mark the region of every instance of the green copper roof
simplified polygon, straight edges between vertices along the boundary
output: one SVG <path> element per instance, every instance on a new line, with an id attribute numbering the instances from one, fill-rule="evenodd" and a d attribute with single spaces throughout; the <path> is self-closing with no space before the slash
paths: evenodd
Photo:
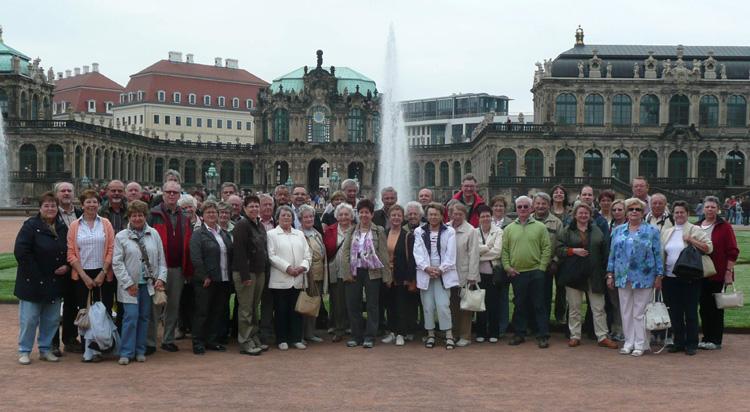
<path id="1" fill-rule="evenodd" d="M 335 76 L 338 80 L 337 85 L 337 90 L 339 94 L 343 93 L 346 88 L 350 94 L 354 94 L 358 85 L 361 94 L 366 95 L 369 90 L 374 95 L 376 88 L 376 84 L 373 80 L 350 68 L 346 67 L 335 67 Z M 300 67 L 292 72 L 274 79 L 271 86 L 272 92 L 277 92 L 282 85 L 284 91 L 299 91 L 304 89 L 304 67 Z"/>
<path id="2" fill-rule="evenodd" d="M 13 56 L 17 56 L 21 60 L 20 65 L 22 74 L 28 75 L 28 64 L 31 59 L 27 56 L 20 52 L 8 46 L 3 42 L 0 36 L 0 72 L 11 72 L 11 61 Z"/>

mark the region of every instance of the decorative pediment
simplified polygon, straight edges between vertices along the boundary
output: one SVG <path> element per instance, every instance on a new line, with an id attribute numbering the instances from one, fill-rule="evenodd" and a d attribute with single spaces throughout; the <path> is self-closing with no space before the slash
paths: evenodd
<path id="1" fill-rule="evenodd" d="M 589 78 L 600 78 L 601 74 L 602 60 L 598 56 L 598 50 L 594 48 L 593 53 L 593 57 L 589 61 Z"/>

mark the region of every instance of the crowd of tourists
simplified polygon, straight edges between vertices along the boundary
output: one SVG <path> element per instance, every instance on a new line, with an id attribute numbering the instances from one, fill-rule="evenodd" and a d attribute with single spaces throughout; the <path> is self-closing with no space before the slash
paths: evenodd
<path id="1" fill-rule="evenodd" d="M 121 365 L 143 361 L 156 351 L 178 352 L 177 340 L 190 338 L 194 355 L 226 351 L 228 343 L 236 341 L 240 353 L 257 357 L 274 345 L 279 351 L 298 350 L 329 340 L 350 347 L 372 348 L 376 344 L 441 346 L 448 350 L 476 344 L 523 344 L 531 335 L 540 349 L 549 347 L 551 329 L 564 331 L 569 348 L 580 347 L 588 337 L 598 346 L 632 356 L 643 356 L 655 341 L 672 351 L 695 355 L 698 349 L 721 349 L 725 312 L 717 307 L 713 294 L 734 281 L 734 267 L 739 253 L 732 226 L 722 215 L 723 202 L 708 195 L 700 204 L 700 221 L 690 223 L 691 207 L 677 199 L 669 206 L 663 193 L 650 193 L 646 179 L 638 177 L 632 180 L 632 196 L 621 200 L 610 189 L 596 193 L 591 186 L 583 186 L 574 200 L 562 185 L 507 201 L 499 195 L 486 200 L 478 194 L 476 178 L 465 174 L 460 188 L 450 200 L 434 199 L 431 189 L 419 189 L 417 199 L 399 203 L 399 193 L 389 186 L 380 191 L 380 208 L 370 199 L 360 197 L 357 180 L 345 180 L 321 213 L 305 187 L 280 185 L 271 193 L 242 193 L 234 183 L 225 182 L 215 196 L 200 191 L 184 192 L 178 171 L 169 170 L 159 194 L 145 196 L 140 183 L 111 180 L 104 191 L 81 190 L 76 199 L 74 185 L 64 181 L 38 199 L 39 213 L 25 222 L 17 235 L 14 252 L 19 264 L 14 294 L 19 298 L 19 363 L 30 364 L 35 339 L 41 360 L 56 362 L 65 353 L 80 353 L 83 362 L 98 362 L 113 355 Z M 93 305 L 104 307 L 120 338 L 114 349 L 106 350 L 89 337 L 80 316 Z M 675 274 L 676 261 L 687 246 L 709 256 L 717 274 L 692 280 Z M 669 308 L 672 326 L 666 333 L 648 333 L 645 321 L 646 305 L 653 300 L 658 290 Z M 484 292 L 481 310 L 465 302 L 479 290 Z"/>

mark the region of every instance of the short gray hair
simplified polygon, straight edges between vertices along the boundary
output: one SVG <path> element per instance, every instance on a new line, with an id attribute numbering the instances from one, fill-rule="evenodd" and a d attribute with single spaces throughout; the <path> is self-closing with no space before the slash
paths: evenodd
<path id="1" fill-rule="evenodd" d="M 164 182 L 166 182 L 168 176 L 172 176 L 176 178 L 177 182 L 180 183 L 182 182 L 181 175 L 177 170 L 172 169 L 168 169 L 164 174 L 163 179 Z"/>
<path id="2" fill-rule="evenodd" d="M 64 182 L 59 182 L 55 183 L 54 188 L 54 192 L 57 193 L 61 190 L 63 185 L 70 185 L 73 192 L 75 192 L 75 188 L 73 184 L 71 182 L 67 182 L 63 181 Z"/>
<path id="3" fill-rule="evenodd" d="M 722 203 L 720 201 L 718 197 L 711 195 L 704 197 L 703 202 L 704 204 L 708 202 L 714 203 L 718 206 L 721 206 Z"/>
<path id="4" fill-rule="evenodd" d="M 354 212 L 353 208 L 349 203 L 343 202 L 336 206 L 336 207 L 334 211 L 334 216 L 338 219 L 339 215 L 342 210 L 348 210 L 350 214 L 354 217 Z"/>
<path id="5" fill-rule="evenodd" d="M 359 185 L 356 180 L 352 179 L 345 179 L 341 184 L 341 188 L 342 190 L 349 186 L 353 186 L 352 185 L 358 190 L 359 190 Z"/>
<path id="6" fill-rule="evenodd" d="M 387 193 L 391 192 L 396 194 L 397 196 L 397 192 L 394 187 L 390 186 L 389 186 L 382 188 L 380 192 L 381 196 L 386 193 Z"/>
<path id="7" fill-rule="evenodd" d="M 311 206 L 307 204 L 302 204 L 298 209 L 298 217 L 301 219 L 304 213 L 310 212 L 311 213 L 315 216 L 316 212 L 314 208 Z"/>
<path id="8" fill-rule="evenodd" d="M 281 217 L 280 216 L 282 212 L 287 212 L 294 216 L 294 212 L 292 208 L 286 205 L 283 205 L 278 207 L 276 214 L 277 217 Z"/>
<path id="9" fill-rule="evenodd" d="M 192 195 L 186 194 L 187 195 L 182 195 L 177 202 L 177 206 L 179 207 L 183 207 L 188 205 L 192 205 L 195 208 L 197 208 L 197 201 Z M 204 201 L 203 206 L 205 209 L 205 203 Z"/>
<path id="10" fill-rule="evenodd" d="M 545 200 L 548 204 L 551 204 L 551 199 L 550 195 L 544 192 L 539 192 L 534 195 L 534 199 L 541 198 Z"/>
<path id="11" fill-rule="evenodd" d="M 406 205 L 406 213 L 408 214 L 411 209 L 413 209 L 417 210 L 420 216 L 420 220 L 424 215 L 424 210 L 422 206 L 419 202 L 415 201 L 409 201 Z"/>
<path id="12" fill-rule="evenodd" d="M 223 201 L 219 201 L 217 204 L 217 210 L 220 211 L 224 210 L 232 212 L 233 207 L 232 205 L 228 203 Z"/>
<path id="13" fill-rule="evenodd" d="M 274 203 L 275 205 L 275 200 L 271 195 L 264 193 L 262 193 L 258 195 L 259 201 L 261 201 L 264 199 L 270 199 L 273 205 Z"/>
<path id="14" fill-rule="evenodd" d="M 530 197 L 523 195 L 524 196 L 519 196 L 519 197 L 515 199 L 514 204 L 517 206 L 521 203 L 523 202 L 531 206 L 533 203 L 532 199 Z"/>

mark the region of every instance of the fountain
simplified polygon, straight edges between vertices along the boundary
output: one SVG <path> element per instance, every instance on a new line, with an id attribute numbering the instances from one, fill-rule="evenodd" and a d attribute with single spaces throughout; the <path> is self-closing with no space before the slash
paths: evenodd
<path id="1" fill-rule="evenodd" d="M 2 114 L 0 112 L 0 207 L 10 207 L 10 186 L 9 181 L 8 158 L 8 148 L 7 139 L 4 130 Z"/>
<path id="2" fill-rule="evenodd" d="M 395 35 L 392 23 L 389 28 L 389 32 L 385 63 L 385 75 L 384 94 L 381 101 L 381 135 L 378 180 L 380 188 L 390 186 L 394 187 L 403 202 L 414 197 L 410 183 L 409 150 L 402 112 L 399 102 L 397 76 L 398 78 L 398 70 Z"/>

